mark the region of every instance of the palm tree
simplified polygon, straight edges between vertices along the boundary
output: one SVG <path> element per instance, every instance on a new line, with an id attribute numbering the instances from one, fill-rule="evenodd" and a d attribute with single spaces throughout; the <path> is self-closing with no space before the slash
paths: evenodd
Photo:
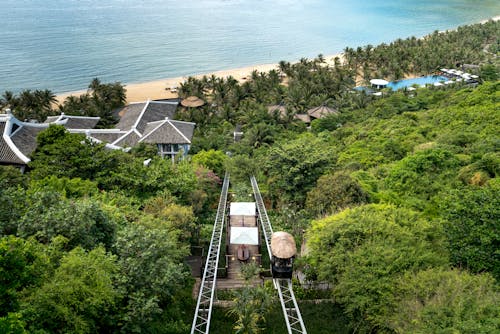
<path id="1" fill-rule="evenodd" d="M 12 91 L 5 91 L 1 97 L 0 98 L 0 107 L 3 108 L 8 108 L 13 109 L 17 106 L 18 102 L 18 100 L 16 96 L 14 95 Z"/>
<path id="2" fill-rule="evenodd" d="M 265 315 L 270 309 L 273 301 L 272 298 L 263 286 L 255 287 L 249 286 L 249 281 L 258 274 L 259 269 L 253 262 L 241 268 L 243 278 L 245 279 L 245 287 L 240 290 L 236 290 L 234 302 L 228 313 L 237 317 L 234 327 L 235 333 L 242 334 L 255 334 L 263 332 L 260 325 L 265 319 Z"/>

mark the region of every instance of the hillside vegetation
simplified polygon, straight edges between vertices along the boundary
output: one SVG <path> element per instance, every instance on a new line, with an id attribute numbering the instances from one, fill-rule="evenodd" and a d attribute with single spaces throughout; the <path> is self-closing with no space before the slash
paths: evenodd
<path id="1" fill-rule="evenodd" d="M 329 283 L 330 289 L 322 292 L 300 290 L 301 300 L 320 295 L 332 299 L 322 304 L 301 303 L 310 334 L 325 332 L 327 318 L 339 332 L 374 333 L 494 333 L 500 332 L 500 136 L 500 82 L 498 78 L 498 21 L 416 40 L 412 39 L 374 48 L 398 64 L 399 48 L 406 43 L 415 43 L 420 51 L 435 44 L 431 59 L 417 67 L 420 57 L 403 56 L 411 62 L 411 73 L 475 62 L 483 79 L 478 87 L 460 84 L 386 93 L 379 98 L 350 90 L 360 70 L 377 65 L 374 54 L 358 69 L 353 64 L 368 48 L 346 64 L 327 66 L 322 57 L 293 64 L 280 63 L 285 82 L 279 72 L 255 73 L 243 85 L 230 78 L 189 79 L 181 88 L 181 96 L 196 95 L 210 102 L 202 108 L 180 109 L 178 118 L 198 122 L 190 158 L 174 164 L 155 156 L 155 147 L 140 146 L 127 153 L 109 150 L 55 125 L 40 134 L 26 175 L 11 167 L 0 166 L 0 333 L 189 333 L 194 306 L 189 268 L 183 262 L 193 246 L 208 246 L 224 170 L 231 171 L 235 195 L 248 194 L 249 175 L 256 175 L 275 230 L 289 230 L 308 252 L 296 261 L 296 269 L 304 272 L 309 280 Z M 275 307 L 260 307 L 258 316 L 218 309 L 214 323 L 229 331 L 238 324 L 241 333 L 272 333 L 284 330 Z M 108 96 L 101 96 L 94 90 L 84 102 L 95 107 L 99 101 L 104 115 L 123 102 L 120 85 L 94 83 L 98 91 L 116 91 Z M 323 103 L 341 112 L 311 122 L 310 128 L 293 116 Z M 18 103 L 14 111 L 38 117 L 54 111 Z M 439 46 L 458 50 L 451 59 L 440 58 Z M 234 144 L 232 135 L 237 124 L 245 132 L 241 141 Z M 14 106 L 17 97 L 4 95 L 2 106 Z M 83 104 L 72 101 L 73 105 L 81 113 Z M 147 167 L 142 161 L 153 158 Z"/>

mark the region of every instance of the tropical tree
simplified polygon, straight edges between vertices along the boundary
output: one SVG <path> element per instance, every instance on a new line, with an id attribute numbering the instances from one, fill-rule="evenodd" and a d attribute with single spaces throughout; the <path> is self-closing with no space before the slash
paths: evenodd
<path id="1" fill-rule="evenodd" d="M 62 258 L 60 266 L 55 270 L 54 276 L 42 284 L 38 289 L 34 289 L 31 293 L 23 302 L 23 317 L 31 331 L 43 330 L 55 333 L 61 332 L 84 333 L 94 333 L 108 330 L 114 316 L 115 308 L 122 296 L 120 291 L 115 287 L 115 277 L 119 268 L 116 261 L 116 257 L 107 253 L 100 247 L 88 252 L 78 246 Z"/>
<path id="2" fill-rule="evenodd" d="M 493 278 L 487 274 L 474 275 L 464 271 L 435 268 L 415 273 L 409 273 L 397 283 L 401 291 L 398 294 L 397 311 L 389 316 L 390 327 L 397 333 L 495 333 L 500 327 L 500 292 Z"/>
<path id="3" fill-rule="evenodd" d="M 452 263 L 457 267 L 466 268 L 474 273 L 489 272 L 498 280 L 500 279 L 500 236 L 498 232 L 500 228 L 500 185 L 497 180 L 483 187 L 466 187 L 454 190 L 442 197 L 439 206 L 442 215 L 446 220 L 446 230 Z"/>
<path id="4" fill-rule="evenodd" d="M 361 333 L 370 333 L 375 331 L 388 332 L 387 318 L 397 311 L 398 281 L 403 275 L 425 269 L 444 266 L 448 263 L 447 255 L 444 245 L 444 235 L 441 224 L 425 220 L 419 213 L 386 205 L 375 205 L 371 204 L 349 209 L 330 217 L 313 222 L 307 234 L 309 252 L 308 259 L 319 280 L 325 280 L 333 284 L 333 295 L 344 307 L 351 320 L 351 326 Z"/>

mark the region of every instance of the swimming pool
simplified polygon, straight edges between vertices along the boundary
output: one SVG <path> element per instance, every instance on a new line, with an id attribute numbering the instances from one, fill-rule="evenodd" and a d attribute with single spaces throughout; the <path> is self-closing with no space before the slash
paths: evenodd
<path id="1" fill-rule="evenodd" d="M 415 85 L 419 85 L 424 86 L 427 84 L 433 84 L 437 82 L 444 82 L 450 80 L 446 77 L 437 75 L 431 75 L 427 76 L 415 78 L 396 81 L 391 82 L 386 86 L 388 87 L 395 91 L 401 89 Z"/>

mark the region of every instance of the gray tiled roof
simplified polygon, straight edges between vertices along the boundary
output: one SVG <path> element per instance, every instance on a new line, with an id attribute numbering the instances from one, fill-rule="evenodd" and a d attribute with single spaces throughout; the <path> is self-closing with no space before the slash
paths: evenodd
<path id="1" fill-rule="evenodd" d="M 21 159 L 18 156 L 10 147 L 5 140 L 4 141 L 3 134 L 5 129 L 6 123 L 5 121 L 0 121 L 0 163 L 15 164 L 25 164 L 25 162 Z"/>
<path id="2" fill-rule="evenodd" d="M 21 128 L 14 133 L 11 137 L 12 140 L 17 147 L 25 156 L 29 156 L 36 148 L 36 138 L 39 133 L 44 130 L 48 127 L 32 126 L 30 126 L 25 123 Z"/>
<path id="3" fill-rule="evenodd" d="M 141 114 L 146 104 L 147 103 L 137 103 L 135 104 L 131 104 L 126 106 L 118 113 L 120 117 L 119 121 L 115 127 L 122 130 L 128 130 L 132 128 Z"/>
<path id="4" fill-rule="evenodd" d="M 192 139 L 195 127 L 195 123 L 185 122 L 177 121 L 173 121 L 172 119 L 171 123 L 178 129 L 182 132 L 185 137 L 187 137 L 191 142 L 191 138 Z"/>
<path id="5" fill-rule="evenodd" d="M 116 127 L 122 130 L 129 130 L 135 125 L 137 130 L 142 134 L 145 130 L 148 123 L 158 121 L 167 118 L 173 118 L 178 104 L 177 102 L 171 103 L 148 101 L 149 102 L 141 103 L 131 104 L 123 108 L 119 113 L 121 117 Z"/>
<path id="6" fill-rule="evenodd" d="M 180 122 L 166 120 L 159 126 L 158 121 L 154 129 L 140 140 L 141 142 L 150 143 L 160 143 L 183 144 L 190 144 L 191 142 L 192 134 L 194 130 L 194 123 Z"/>
<path id="7" fill-rule="evenodd" d="M 108 133 L 98 132 L 90 132 L 90 136 L 100 141 L 105 142 L 112 143 L 122 136 L 125 134 L 122 132 L 112 132 Z"/>
<path id="8" fill-rule="evenodd" d="M 80 117 L 82 116 L 77 117 L 68 115 L 64 115 L 62 119 L 67 119 L 66 123 L 64 125 L 65 128 L 70 129 L 91 129 L 95 127 L 101 118 L 97 117 Z"/>
<path id="9" fill-rule="evenodd" d="M 122 138 L 115 142 L 113 142 L 113 144 L 118 146 L 125 147 L 131 147 L 135 146 L 138 142 L 140 138 L 138 134 L 133 131 L 130 132 L 130 133 L 126 135 Z"/>
<path id="10" fill-rule="evenodd" d="M 12 147 L 9 146 L 10 141 L 6 141 L 0 137 L 0 163 L 25 164 L 24 160 L 31 155 L 36 148 L 36 138 L 39 133 L 48 127 L 50 123 L 56 122 L 61 124 L 72 133 L 85 133 L 90 137 L 108 143 L 123 147 L 133 147 L 140 141 L 151 143 L 190 144 L 193 135 L 195 124 L 190 122 L 172 121 L 179 101 L 160 102 L 150 100 L 149 102 L 130 104 L 117 113 L 121 118 L 114 130 L 93 130 L 99 120 L 99 117 L 90 117 L 66 115 L 62 114 L 58 116 L 49 116 L 43 124 L 33 124 L 21 122 L 14 118 L 0 118 L 0 136 L 4 132 L 10 121 L 14 122 L 13 129 L 9 135 Z"/>
<path id="11" fill-rule="evenodd" d="M 144 137 L 150 134 L 150 132 L 154 130 L 158 127 L 165 123 L 165 120 L 161 120 L 161 121 L 152 122 L 148 123 L 147 124 L 143 133 L 142 132 L 143 137 Z"/>
<path id="12" fill-rule="evenodd" d="M 51 123 L 57 121 L 60 117 L 60 115 L 56 116 L 48 116 L 44 122 L 45 123 Z"/>
<path id="13" fill-rule="evenodd" d="M 142 117 L 137 126 L 137 129 L 142 133 L 144 132 L 147 123 L 165 119 L 166 118 L 172 119 L 174 117 L 177 106 L 177 103 L 162 103 L 151 101 L 148 105 Z"/>

